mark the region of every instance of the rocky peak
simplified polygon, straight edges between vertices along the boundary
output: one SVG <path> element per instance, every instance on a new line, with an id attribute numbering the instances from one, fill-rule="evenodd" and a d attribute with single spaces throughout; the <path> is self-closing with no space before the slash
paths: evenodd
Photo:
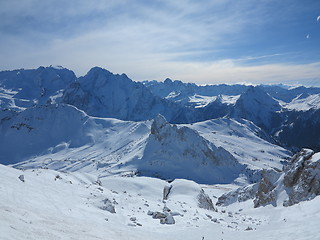
<path id="1" fill-rule="evenodd" d="M 161 128 L 165 127 L 164 126 L 169 124 L 165 118 L 165 117 L 160 114 L 158 114 L 154 119 L 152 124 L 151 127 L 151 134 L 159 134 Z"/>
<path id="2" fill-rule="evenodd" d="M 236 160 L 228 151 L 221 147 L 217 147 L 213 144 L 202 137 L 197 131 L 185 126 L 181 127 L 174 124 L 169 124 L 162 115 L 158 115 L 153 121 L 151 128 L 151 132 L 148 138 L 143 157 L 135 162 L 130 162 L 131 166 L 136 165 L 140 175 L 147 176 L 156 176 L 165 179 L 175 179 L 180 178 L 189 179 L 201 183 L 230 183 L 238 176 L 243 167 Z"/>
<path id="3" fill-rule="evenodd" d="M 166 78 L 164 82 L 164 84 L 168 84 L 168 85 L 173 83 L 173 82 L 170 78 Z"/>

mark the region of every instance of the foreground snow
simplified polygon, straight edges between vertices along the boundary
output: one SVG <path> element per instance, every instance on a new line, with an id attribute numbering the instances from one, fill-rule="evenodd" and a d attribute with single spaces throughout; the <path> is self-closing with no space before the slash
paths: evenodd
<path id="1" fill-rule="evenodd" d="M 107 177 L 97 180 L 97 176 L 81 173 L 63 173 L 45 169 L 29 170 L 23 171 L 0 165 L 0 225 L 1 239 L 161 239 L 165 238 L 178 239 L 241 239 L 318 239 L 320 235 L 318 228 L 320 220 L 320 197 L 286 208 L 280 206 L 276 208 L 271 206 L 254 209 L 248 202 L 236 203 L 224 208 L 220 207 L 217 212 L 213 210 L 207 210 L 199 207 L 197 195 L 202 188 L 214 202 L 219 195 L 235 187 L 231 185 L 199 185 L 191 181 L 183 180 L 176 180 L 171 183 L 172 187 L 167 200 L 163 200 L 163 189 L 170 184 L 158 179 L 143 177 Z M 176 224 L 160 224 L 159 219 L 154 219 L 148 215 L 148 211 L 156 211 L 163 212 L 164 207 L 170 208 Z"/>

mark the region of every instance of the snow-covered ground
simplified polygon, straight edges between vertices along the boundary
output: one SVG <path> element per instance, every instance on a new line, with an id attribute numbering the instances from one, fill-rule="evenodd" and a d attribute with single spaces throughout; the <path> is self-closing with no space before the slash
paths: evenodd
<path id="1" fill-rule="evenodd" d="M 171 183 L 172 187 L 167 200 L 163 200 L 163 189 L 170 184 L 160 179 L 141 177 L 107 177 L 101 178 L 97 182 L 97 176 L 78 172 L 70 173 L 63 173 L 45 169 L 27 170 L 23 171 L 0 165 L 1 184 L 0 189 L 0 238 L 5 240 L 18 239 L 144 239 L 257 239 L 318 239 L 320 235 L 319 229 L 320 215 L 320 198 L 316 198 L 310 201 L 306 201 L 290 207 L 272 206 L 253 208 L 251 202 L 236 203 L 226 207 L 218 207 L 217 211 L 200 208 L 198 195 L 202 188 L 207 195 L 212 199 L 233 188 L 233 185 L 199 185 L 191 181 L 183 180 L 176 180 Z M 157 211 L 162 213 L 169 208 L 176 224 L 160 224 L 160 219 L 154 219 L 150 214 Z"/>
<path id="2" fill-rule="evenodd" d="M 320 94 L 314 94 L 306 97 L 298 96 L 295 98 L 289 103 L 283 103 L 283 106 L 288 109 L 290 110 L 303 111 L 307 111 L 311 109 L 319 109 L 320 107 Z"/>

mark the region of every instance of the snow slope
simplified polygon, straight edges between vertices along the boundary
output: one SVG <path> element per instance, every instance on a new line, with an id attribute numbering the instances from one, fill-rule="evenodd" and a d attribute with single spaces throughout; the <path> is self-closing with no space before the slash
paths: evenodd
<path id="1" fill-rule="evenodd" d="M 237 121 L 230 118 L 220 118 L 201 122 L 200 122 L 189 125 L 189 127 L 199 132 L 204 138 L 213 143 L 215 146 L 224 148 L 229 152 L 242 164 L 248 165 L 252 169 L 267 169 L 271 168 L 282 169 L 282 161 L 286 160 L 291 155 L 290 152 L 276 145 L 270 143 L 272 140 L 258 127 L 251 122 L 243 119 Z"/>
<path id="2" fill-rule="evenodd" d="M 199 192 L 204 191 L 211 198 L 226 191 L 221 185 L 215 186 L 201 185 L 185 180 L 178 180 L 171 183 L 172 187 L 167 200 L 163 200 L 163 188 L 170 185 L 163 180 L 141 177 L 107 177 L 98 179 L 93 175 L 78 173 L 63 173 L 45 169 L 29 170 L 23 171 L 0 165 L 0 223 L 1 239 L 7 240 L 16 239 L 43 239 L 47 240 L 56 239 L 157 239 L 212 239 L 212 236 L 219 239 L 297 239 L 302 240 L 319 238 L 318 224 L 320 220 L 320 197 L 288 208 L 267 206 L 263 208 L 253 209 L 245 203 L 234 204 L 228 207 L 218 207 L 217 211 L 204 209 L 199 206 Z M 166 213 L 174 218 L 175 224 L 160 224 L 160 219 L 155 219 L 149 214 L 153 212 Z"/>
<path id="3" fill-rule="evenodd" d="M 320 107 L 320 94 L 313 94 L 306 97 L 304 97 L 301 95 L 300 95 L 292 100 L 290 103 L 286 104 L 284 104 L 284 107 L 290 110 L 303 111 L 307 111 L 311 109 L 319 109 Z"/>
<path id="4" fill-rule="evenodd" d="M 1 156 L 1 162 L 6 164 L 19 162 L 26 160 L 28 165 L 33 165 L 38 167 L 43 166 L 61 170 L 75 170 L 87 167 L 87 172 L 92 168 L 96 170 L 103 166 L 113 166 L 113 164 L 120 164 L 119 159 L 126 162 L 126 156 L 131 154 L 134 155 L 133 151 L 139 151 L 139 146 L 148 135 L 149 131 L 148 122 L 129 122 L 113 119 L 103 119 L 90 117 L 80 110 L 70 105 L 49 105 L 31 108 L 19 113 L 11 119 L 6 120 L 1 126 L 1 144 L 0 149 L 3 154 Z M 35 159 L 29 162 L 30 158 Z"/>
<path id="5" fill-rule="evenodd" d="M 0 162 L 6 164 L 13 164 L 18 168 L 48 168 L 61 171 L 76 171 L 96 173 L 104 176 L 117 175 L 134 175 L 157 176 L 166 179 L 184 178 L 203 183 L 229 183 L 236 179 L 243 174 L 249 178 L 251 173 L 243 172 L 245 166 L 249 166 L 250 169 L 259 171 L 263 168 L 281 168 L 281 161 L 288 156 L 288 152 L 259 138 L 260 130 L 251 123 L 242 124 L 230 119 L 208 121 L 189 125 L 171 125 L 160 116 L 151 121 L 135 122 L 91 117 L 71 105 L 54 105 L 38 106 L 22 111 L 3 121 L 0 130 L 1 150 Z"/>

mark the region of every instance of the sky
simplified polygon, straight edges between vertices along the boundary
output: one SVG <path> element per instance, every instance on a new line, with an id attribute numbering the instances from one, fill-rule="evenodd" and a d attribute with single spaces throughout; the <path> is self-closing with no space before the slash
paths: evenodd
<path id="1" fill-rule="evenodd" d="M 163 81 L 167 77 L 200 84 L 238 83 L 269 84 L 300 84 L 310 86 L 320 86 L 320 16 L 320 0 L 175 0 L 45 0 L 0 0 L 0 70 L 6 70 L 36 68 L 40 66 L 61 65 L 74 71 L 77 76 L 84 76 L 93 66 L 99 66 L 115 73 L 125 73 L 134 81 L 149 80 Z"/>

